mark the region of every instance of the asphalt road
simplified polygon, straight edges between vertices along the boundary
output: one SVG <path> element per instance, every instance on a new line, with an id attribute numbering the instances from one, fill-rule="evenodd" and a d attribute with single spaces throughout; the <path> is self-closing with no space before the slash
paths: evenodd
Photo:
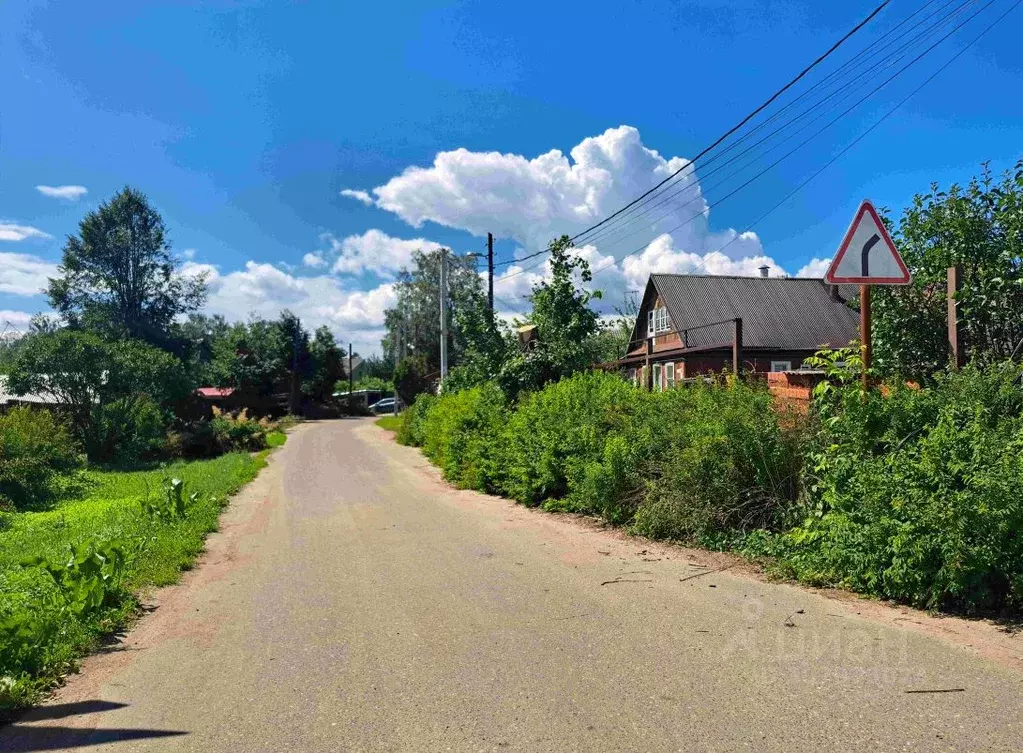
<path id="1" fill-rule="evenodd" d="M 935 626 L 921 615 L 766 582 L 732 569 L 715 572 L 727 560 L 648 543 L 445 485 L 415 450 L 399 447 L 370 421 L 342 421 L 300 426 L 262 474 L 231 505 L 201 567 L 155 596 L 152 611 L 118 644 L 92 658 L 50 703 L 0 734 L 0 750 L 205 751 L 838 751 L 1023 750 L 1021 638 L 996 636 L 983 650 L 964 643 L 974 628 L 956 621 Z"/>

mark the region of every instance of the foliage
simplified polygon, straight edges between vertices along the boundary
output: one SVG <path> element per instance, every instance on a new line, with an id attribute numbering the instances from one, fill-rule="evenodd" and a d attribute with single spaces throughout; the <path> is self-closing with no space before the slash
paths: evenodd
<path id="1" fill-rule="evenodd" d="M 426 413 L 423 429 L 423 452 L 442 469 L 445 477 L 460 487 L 486 491 L 498 491 L 502 465 L 500 448 L 502 441 L 501 431 L 505 422 L 504 397 L 493 383 L 442 396 L 437 409 Z"/>
<path id="2" fill-rule="evenodd" d="M 116 336 L 126 335 L 159 344 L 165 343 L 174 318 L 202 307 L 206 297 L 205 277 L 182 275 L 175 267 L 175 261 L 166 242 L 164 221 L 141 192 L 127 186 L 82 219 L 77 236 L 68 236 L 57 276 L 50 280 L 47 294 L 51 305 L 70 325 Z"/>
<path id="3" fill-rule="evenodd" d="M 214 407 L 214 417 L 209 421 L 219 452 L 228 452 L 241 450 L 254 451 L 267 448 L 267 434 L 276 428 L 272 422 L 265 418 L 256 420 L 250 417 L 245 409 L 235 413 L 223 412 Z"/>
<path id="4" fill-rule="evenodd" d="M 417 251 L 413 254 L 411 267 L 401 270 L 394 284 L 395 305 L 384 312 L 387 333 L 381 344 L 383 352 L 399 362 L 412 354 L 424 357 L 427 371 L 439 370 L 440 332 L 439 310 L 441 250 L 427 252 Z M 465 343 L 459 320 L 454 313 L 464 308 L 469 300 L 478 296 L 482 288 L 482 281 L 477 273 L 475 258 L 445 252 L 447 276 L 447 296 L 445 301 L 448 311 L 449 334 L 448 339 L 448 353 L 451 363 L 457 363 L 464 349 Z"/>
<path id="5" fill-rule="evenodd" d="M 401 415 L 401 423 L 397 432 L 396 439 L 400 444 L 420 447 L 426 442 L 426 421 L 430 411 L 439 399 L 430 393 L 421 393 Z"/>
<path id="6" fill-rule="evenodd" d="M 922 380 L 948 364 L 946 285 L 947 267 L 958 266 L 961 270 L 962 288 L 956 295 L 960 342 L 969 358 L 985 365 L 1009 358 L 1023 340 L 1023 159 L 999 179 L 995 179 L 987 167 L 964 188 L 956 185 L 943 192 L 935 183 L 927 194 L 915 196 L 910 207 L 905 210 L 892 236 L 913 276 L 911 286 L 878 288 L 873 295 L 873 331 L 874 367 L 880 374 Z"/>
<path id="7" fill-rule="evenodd" d="M 403 421 L 402 417 L 399 415 L 387 415 L 379 418 L 374 421 L 375 424 L 388 431 L 395 432 L 399 431 Z"/>
<path id="8" fill-rule="evenodd" d="M 225 498 L 256 474 L 264 461 L 247 453 L 234 453 L 213 460 L 180 463 L 150 471 L 117 472 L 87 471 L 87 493 L 58 501 L 57 509 L 14 514 L 7 529 L 0 529 L 0 716 L 8 709 L 33 702 L 106 634 L 126 625 L 137 605 L 131 594 L 140 589 L 173 582 L 201 551 L 205 534 L 215 529 Z M 155 500 L 174 509 L 174 514 L 150 514 L 143 502 Z M 168 479 L 179 479 L 181 484 L 169 489 Z M 179 498 L 185 514 L 179 514 Z"/>
<path id="9" fill-rule="evenodd" d="M 938 372 L 931 387 L 916 390 L 897 382 L 865 395 L 855 386 L 837 387 L 817 394 L 818 424 L 808 457 L 804 520 L 781 540 L 783 556 L 794 575 L 811 582 L 839 585 L 932 608 L 954 607 L 968 610 L 1018 608 L 1023 602 L 1023 543 L 1018 534 L 1023 522 L 1023 506 L 1018 491 L 1023 483 L 1023 394 L 1018 385 L 1023 368 L 1007 363 L 982 368 L 970 367 L 958 372 Z"/>
<path id="10" fill-rule="evenodd" d="M 312 339 L 308 346 L 311 363 L 308 378 L 303 384 L 302 388 L 304 394 L 321 403 L 328 402 L 332 397 L 336 383 L 345 376 L 344 361 L 345 357 L 334 336 L 326 326 L 322 326 L 316 330 Z"/>
<path id="11" fill-rule="evenodd" d="M 353 386 L 356 391 L 364 390 L 386 392 L 394 390 L 394 383 L 379 377 L 371 376 L 367 376 L 355 381 Z M 340 391 L 347 392 L 348 388 L 348 383 L 340 380 L 335 387 Z"/>
<path id="12" fill-rule="evenodd" d="M 27 336 L 12 365 L 8 379 L 10 390 L 16 394 L 34 393 L 52 397 L 67 417 L 73 434 L 93 460 L 103 461 L 136 456 L 154 447 L 155 438 L 162 437 L 164 420 L 159 406 L 186 393 L 188 388 L 180 361 L 169 353 L 134 339 L 107 341 L 93 334 L 62 328 L 54 333 Z"/>
<path id="13" fill-rule="evenodd" d="M 600 328 L 598 315 L 590 306 L 590 301 L 601 296 L 599 292 L 589 292 L 582 286 L 591 281 L 592 277 L 587 260 L 571 253 L 571 240 L 565 235 L 548 244 L 550 276 L 534 286 L 530 299 L 533 308 L 526 321 L 537 328 L 538 342 L 532 347 L 505 360 L 496 379 L 507 396 L 514 398 L 523 392 L 540 388 L 547 383 L 586 369 L 592 365 L 598 352 L 594 338 Z"/>
<path id="14" fill-rule="evenodd" d="M 423 354 L 416 354 L 405 358 L 395 367 L 394 386 L 399 397 L 405 404 L 410 405 L 415 401 L 418 396 L 426 392 L 429 387 L 429 365 L 426 358 Z"/>
<path id="15" fill-rule="evenodd" d="M 78 447 L 65 427 L 48 410 L 35 410 L 25 407 L 17 407 L 0 416 L 0 508 L 25 509 L 47 501 L 53 496 L 58 481 L 67 477 L 82 466 Z"/>

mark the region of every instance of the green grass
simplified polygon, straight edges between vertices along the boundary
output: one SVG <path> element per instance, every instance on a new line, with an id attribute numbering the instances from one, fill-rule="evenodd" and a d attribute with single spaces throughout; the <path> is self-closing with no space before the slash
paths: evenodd
<path id="1" fill-rule="evenodd" d="M 0 718 L 12 709 L 33 703 L 106 635 L 126 625 L 137 611 L 136 595 L 145 588 L 173 583 L 202 550 L 206 534 L 217 529 L 218 519 L 227 497 L 253 478 L 265 464 L 265 454 L 231 453 L 212 460 L 177 462 L 149 471 L 87 471 L 83 491 L 45 511 L 0 515 L 0 643 L 0 700 Z M 101 608 L 82 618 L 68 611 L 67 604 L 44 569 L 20 565 L 26 558 L 42 556 L 56 562 L 66 561 L 72 545 L 92 539 L 103 541 L 118 540 L 124 543 L 127 560 L 121 587 L 110 594 Z M 150 517 L 141 507 L 141 500 L 161 495 L 164 478 L 182 478 L 186 497 L 196 491 L 200 495 L 183 519 L 164 521 Z M 34 633 L 19 646 L 2 628 L 20 615 L 31 614 Z"/>
<path id="2" fill-rule="evenodd" d="M 287 440 L 287 436 L 285 432 L 281 431 L 272 431 L 267 434 L 266 439 L 267 446 L 270 448 L 274 448 L 279 447 L 285 444 Z"/>
<path id="3" fill-rule="evenodd" d="M 394 415 L 387 415 L 379 418 L 374 422 L 382 428 L 393 432 L 399 429 L 402 420 L 400 416 Z"/>

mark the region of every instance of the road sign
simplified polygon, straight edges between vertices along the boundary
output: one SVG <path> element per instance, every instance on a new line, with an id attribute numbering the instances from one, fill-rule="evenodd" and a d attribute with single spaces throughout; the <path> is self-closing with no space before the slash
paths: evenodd
<path id="1" fill-rule="evenodd" d="M 870 200 L 865 200 L 857 212 L 825 276 L 826 281 L 833 284 L 905 285 L 910 283 L 910 274 Z"/>

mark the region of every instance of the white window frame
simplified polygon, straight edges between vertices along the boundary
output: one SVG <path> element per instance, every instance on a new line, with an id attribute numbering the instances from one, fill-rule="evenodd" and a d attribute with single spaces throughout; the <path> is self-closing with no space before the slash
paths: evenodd
<path id="1" fill-rule="evenodd" d="M 668 313 L 666 307 L 662 306 L 648 311 L 647 321 L 648 327 L 647 332 L 649 337 L 653 337 L 660 333 L 670 331 L 671 329 Z"/>
<path id="2" fill-rule="evenodd" d="M 662 391 L 662 365 L 656 362 L 653 366 L 653 373 L 654 391 L 658 392 Z"/>
<path id="3" fill-rule="evenodd" d="M 635 368 L 630 368 L 628 371 L 628 379 L 634 386 L 638 385 L 638 370 Z"/>
<path id="4" fill-rule="evenodd" d="M 670 389 L 674 387 L 675 381 L 675 365 L 673 362 L 665 363 L 664 372 L 665 370 L 665 380 L 666 388 Z"/>
<path id="5" fill-rule="evenodd" d="M 772 360 L 770 363 L 770 372 L 779 372 L 792 371 L 792 365 L 790 360 Z"/>
<path id="6" fill-rule="evenodd" d="M 652 337 L 655 335 L 654 322 L 654 311 L 650 310 L 647 317 L 648 327 L 647 334 L 648 332 L 648 337 Z"/>

